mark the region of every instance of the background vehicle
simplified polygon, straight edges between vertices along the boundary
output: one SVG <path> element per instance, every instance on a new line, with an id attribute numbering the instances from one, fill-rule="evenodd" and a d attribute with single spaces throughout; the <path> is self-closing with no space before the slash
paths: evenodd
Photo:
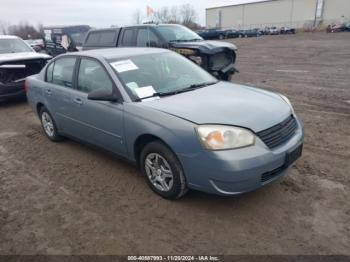
<path id="1" fill-rule="evenodd" d="M 350 31 L 350 22 L 346 23 L 343 23 L 328 25 L 327 30 L 327 32 L 331 33 L 338 32 Z"/>
<path id="2" fill-rule="evenodd" d="M 296 32 L 295 28 L 283 27 L 281 27 L 280 32 L 280 34 L 295 34 Z"/>
<path id="3" fill-rule="evenodd" d="M 46 63 L 51 57 L 45 54 L 36 53 L 32 48 L 21 39 L 15 36 L 7 36 L 0 35 L 0 101 L 16 97 L 25 97 L 24 86 L 24 80 L 27 76 L 39 73 Z"/>
<path id="4" fill-rule="evenodd" d="M 199 35 L 204 39 L 208 40 L 213 39 L 221 39 L 219 40 L 225 39 L 227 32 L 225 30 L 217 29 L 207 29 L 203 30 L 197 31 L 198 35 Z"/>
<path id="5" fill-rule="evenodd" d="M 236 55 L 236 48 L 233 44 L 219 41 L 205 41 L 197 34 L 184 26 L 167 24 L 165 25 L 158 25 L 149 24 L 143 25 L 119 28 L 114 28 L 94 30 L 89 31 L 83 44 L 83 50 L 117 47 L 129 47 L 133 46 L 144 47 L 156 47 L 170 49 L 181 54 L 196 63 L 216 77 L 223 80 L 229 80 L 236 71 L 235 67 Z"/>
<path id="6" fill-rule="evenodd" d="M 257 37 L 261 36 L 261 31 L 260 33 L 259 29 L 252 29 L 248 30 L 244 30 L 240 31 L 241 36 L 244 37 Z"/>
<path id="7" fill-rule="evenodd" d="M 38 113 L 46 136 L 53 141 L 59 141 L 62 135 L 69 136 L 105 149 L 138 165 L 143 173 L 147 183 L 153 191 L 165 198 L 176 199 L 184 195 L 189 188 L 222 195 L 233 195 L 250 191 L 263 186 L 283 175 L 291 164 L 301 156 L 303 140 L 303 129 L 288 99 L 284 96 L 263 90 L 219 81 L 201 68 L 182 56 L 168 50 L 156 48 L 125 48 L 121 49 L 96 50 L 65 55 L 56 58 L 38 75 L 28 78 L 28 99 L 34 111 Z"/>
<path id="8" fill-rule="evenodd" d="M 226 37 L 224 38 L 235 38 L 242 37 L 242 35 L 241 31 L 235 30 L 236 29 L 232 29 L 230 30 L 226 30 Z"/>
<path id="9" fill-rule="evenodd" d="M 266 31 L 268 35 L 278 35 L 279 33 L 279 29 L 278 31 L 277 27 L 273 26 L 274 27 L 270 27 L 266 28 Z"/>
<path id="10" fill-rule="evenodd" d="M 29 40 L 24 40 L 27 44 L 31 46 L 36 52 L 40 52 L 44 50 L 45 49 L 45 45 L 43 39 L 27 39 Z"/>
<path id="11" fill-rule="evenodd" d="M 52 56 L 56 56 L 60 54 L 68 52 L 72 52 L 81 50 L 82 44 L 87 32 L 92 28 L 87 25 L 79 25 L 77 26 L 59 26 L 45 27 L 43 28 L 44 32 L 44 37 L 45 49 L 48 54 Z"/>

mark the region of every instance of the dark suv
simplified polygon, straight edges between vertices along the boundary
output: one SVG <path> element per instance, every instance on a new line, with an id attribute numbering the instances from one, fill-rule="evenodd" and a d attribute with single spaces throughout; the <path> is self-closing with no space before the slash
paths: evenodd
<path id="1" fill-rule="evenodd" d="M 216 77 L 223 80 L 230 80 L 232 75 L 236 72 L 235 66 L 236 54 L 236 46 L 227 42 L 213 41 L 205 41 L 196 33 L 184 26 L 172 24 L 157 25 L 153 24 L 145 24 L 147 25 L 132 26 L 120 28 L 114 28 L 94 30 L 90 30 L 85 39 L 83 45 L 83 50 L 87 50 L 103 48 L 118 47 L 130 47 L 134 46 L 141 47 L 156 47 L 169 49 L 179 53 L 196 63 Z"/>

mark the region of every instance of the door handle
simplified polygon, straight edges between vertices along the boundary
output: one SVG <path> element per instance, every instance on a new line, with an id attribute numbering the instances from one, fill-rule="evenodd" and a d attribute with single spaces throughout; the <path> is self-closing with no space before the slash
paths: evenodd
<path id="1" fill-rule="evenodd" d="M 49 89 L 46 89 L 46 93 L 49 95 L 53 94 L 51 93 L 53 92 Z"/>
<path id="2" fill-rule="evenodd" d="M 82 105 L 83 103 L 83 102 L 80 98 L 76 98 L 72 100 L 75 101 L 73 102 L 79 105 Z"/>

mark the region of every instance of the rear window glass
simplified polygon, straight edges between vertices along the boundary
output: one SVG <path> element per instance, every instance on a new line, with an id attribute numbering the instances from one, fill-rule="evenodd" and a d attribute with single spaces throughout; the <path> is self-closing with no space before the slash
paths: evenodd
<path id="1" fill-rule="evenodd" d="M 46 81 L 48 82 L 52 82 L 53 74 L 53 72 L 54 62 L 50 64 L 47 69 L 46 74 Z"/>
<path id="2" fill-rule="evenodd" d="M 100 37 L 100 33 L 98 32 L 91 32 L 88 37 L 86 43 L 88 45 L 97 45 L 99 42 Z"/>
<path id="3" fill-rule="evenodd" d="M 58 85 L 70 88 L 74 87 L 73 86 L 73 74 L 76 60 L 77 59 L 72 57 L 69 57 L 65 58 L 61 58 L 56 60 L 54 64 L 52 80 L 52 83 Z"/>
<path id="4" fill-rule="evenodd" d="M 91 32 L 88 37 L 86 41 L 86 46 L 114 46 L 116 43 L 116 38 L 118 31 L 114 30 L 104 30 L 106 31 L 101 31 Z"/>

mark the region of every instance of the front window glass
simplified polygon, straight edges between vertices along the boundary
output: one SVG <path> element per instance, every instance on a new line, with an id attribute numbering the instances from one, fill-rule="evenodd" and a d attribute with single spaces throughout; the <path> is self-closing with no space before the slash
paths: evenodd
<path id="1" fill-rule="evenodd" d="M 93 60 L 89 59 L 85 59 L 83 58 L 80 65 L 79 69 L 78 82 L 78 89 L 84 92 L 88 93 L 95 90 L 102 89 L 106 89 L 112 91 L 113 86 L 112 82 L 103 67 L 97 62 Z"/>
<path id="2" fill-rule="evenodd" d="M 158 39 L 156 35 L 150 30 L 147 28 L 143 29 L 139 29 L 138 31 L 137 40 L 137 46 L 142 47 L 158 46 Z"/>
<path id="3" fill-rule="evenodd" d="M 194 85 L 199 85 L 205 83 L 214 83 L 218 81 L 207 72 L 197 65 L 180 55 L 172 52 L 163 52 L 165 53 L 150 54 L 132 57 L 128 59 L 114 61 L 110 61 L 111 66 L 117 73 L 124 85 L 135 98 L 142 98 L 146 96 L 145 93 L 147 90 L 148 96 L 154 93 L 163 93 L 176 92 L 190 87 Z"/>
<path id="4" fill-rule="evenodd" d="M 134 40 L 134 33 L 136 29 L 126 29 L 123 34 L 122 45 L 125 46 L 134 46 L 135 44 L 133 38 Z"/>
<path id="5" fill-rule="evenodd" d="M 34 52 L 23 40 L 19 39 L 0 39 L 0 52 L 1 54 L 10 53 L 29 52 Z"/>
<path id="6" fill-rule="evenodd" d="M 203 39 L 197 34 L 191 30 L 183 26 L 179 25 L 160 25 L 162 26 L 157 26 L 156 29 L 168 42 L 178 42 L 195 41 L 199 41 Z"/>

